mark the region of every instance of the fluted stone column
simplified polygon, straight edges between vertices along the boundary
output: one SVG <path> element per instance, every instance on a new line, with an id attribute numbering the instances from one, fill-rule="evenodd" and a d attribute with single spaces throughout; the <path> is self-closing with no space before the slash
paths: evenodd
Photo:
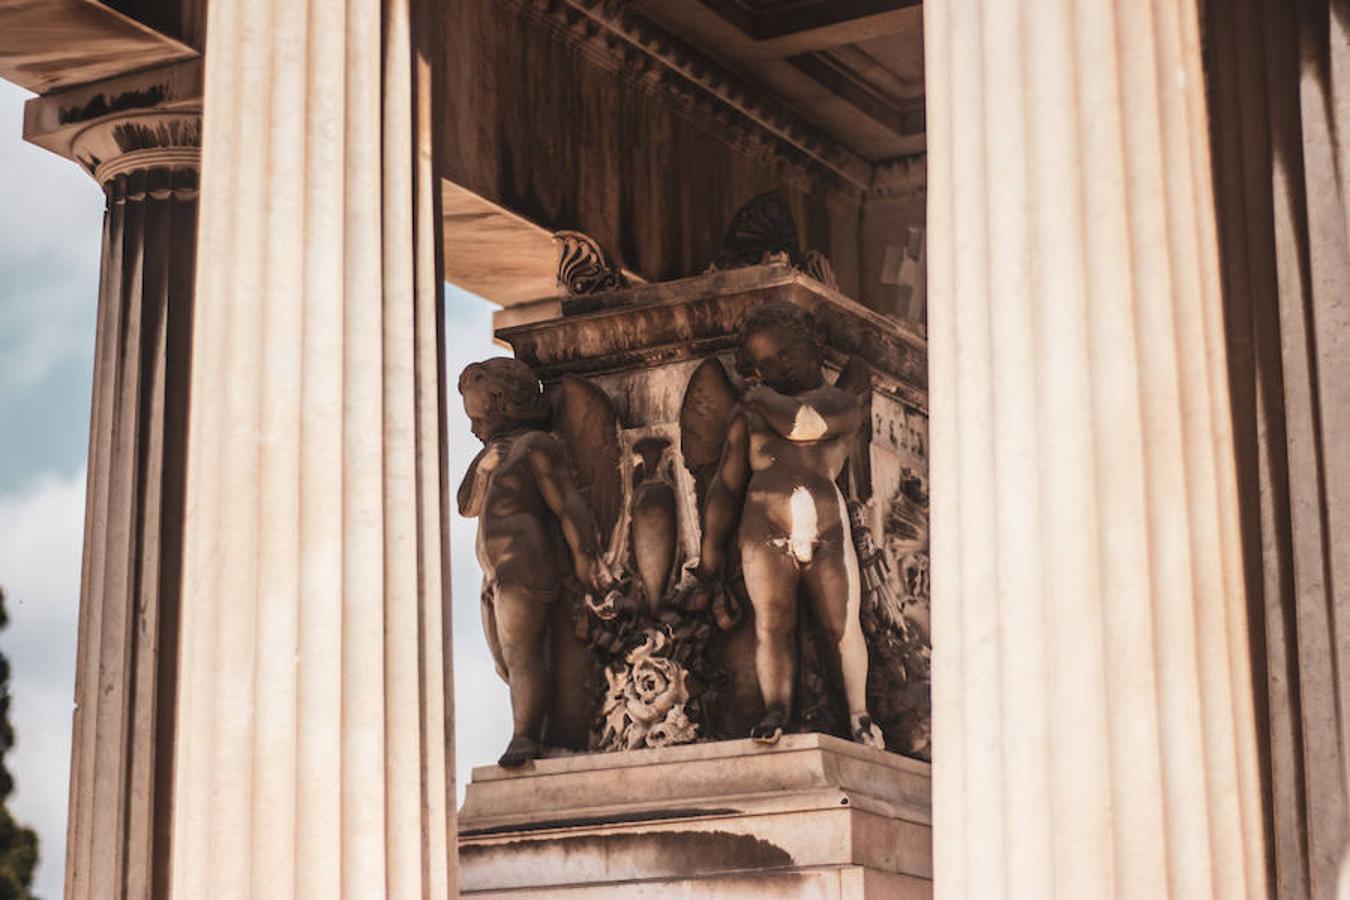
<path id="1" fill-rule="evenodd" d="M 1260 897 L 1266 890 L 1249 658 L 1197 14 L 1192 0 L 946 0 L 925 5 L 928 116 L 931 408 L 935 890 L 943 898 Z"/>
<path id="2" fill-rule="evenodd" d="M 179 592 L 187 398 L 186 378 L 193 311 L 200 119 L 196 112 L 135 114 L 106 118 L 78 133 L 70 147 L 103 187 L 106 194 L 89 453 L 66 865 L 67 898 L 146 898 L 163 895 L 165 868 L 155 864 L 167 854 Z"/>
<path id="3" fill-rule="evenodd" d="M 172 897 L 446 898 L 455 892 L 450 728 L 449 587 L 437 191 L 431 155 L 431 4 L 378 0 L 211 4 L 208 31 L 197 319 L 194 330 L 172 880 Z"/>

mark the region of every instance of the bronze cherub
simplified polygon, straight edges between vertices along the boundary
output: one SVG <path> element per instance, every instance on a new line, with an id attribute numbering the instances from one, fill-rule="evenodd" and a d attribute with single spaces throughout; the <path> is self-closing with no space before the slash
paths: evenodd
<path id="1" fill-rule="evenodd" d="M 725 584 L 733 532 L 756 629 L 755 668 L 764 705 L 764 715 L 750 735 L 761 742 L 775 742 L 790 722 L 797 661 L 796 635 L 799 591 L 810 605 L 824 635 L 829 667 L 841 680 L 852 738 L 871 747 L 884 748 L 884 739 L 867 710 L 868 648 L 860 622 L 861 580 L 846 502 L 836 483 L 855 448 L 864 423 L 858 395 L 842 376 L 838 384 L 824 381 L 820 341 L 810 314 L 795 305 L 777 301 L 760 307 L 743 325 L 736 368 L 750 386 L 739 399 L 719 361 L 709 359 L 691 379 L 681 420 L 685 458 L 697 477 L 703 502 L 701 557 L 693 575 L 717 601 L 728 602 Z"/>
<path id="2" fill-rule="evenodd" d="M 460 376 L 459 387 L 475 435 L 486 444 L 471 464 L 457 495 L 461 515 L 479 518 L 477 551 L 484 577 L 483 627 L 499 673 L 510 687 L 514 733 L 498 764 L 516 768 L 541 755 L 544 729 L 586 729 L 585 715 L 557 700 L 561 692 L 585 693 L 585 681 L 556 671 L 563 666 L 572 630 L 561 624 L 555 609 L 570 575 L 586 591 L 601 594 L 609 588 L 610 576 L 602 560 L 603 545 L 595 517 L 574 476 L 565 439 L 548 430 L 553 417 L 534 372 L 525 363 L 509 358 L 496 358 L 468 365 Z M 589 433 L 591 462 L 613 465 L 615 422 L 608 422 L 610 432 L 575 421 L 570 432 Z M 589 384 L 565 386 L 584 397 Z M 582 717 L 580 722 L 557 721 Z"/>

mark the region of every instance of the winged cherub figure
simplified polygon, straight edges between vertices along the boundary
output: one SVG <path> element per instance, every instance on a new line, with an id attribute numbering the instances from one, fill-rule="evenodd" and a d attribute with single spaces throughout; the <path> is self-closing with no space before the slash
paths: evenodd
<path id="1" fill-rule="evenodd" d="M 510 687 L 514 733 L 498 764 L 516 768 L 541 755 L 542 733 L 554 691 L 548 636 L 564 578 L 571 572 L 587 591 L 604 592 L 610 578 L 600 558 L 600 536 L 590 508 L 574 481 L 563 440 L 547 430 L 551 416 L 535 374 L 526 364 L 511 358 L 494 358 L 467 366 L 458 383 L 474 433 L 486 446 L 471 463 L 457 496 L 461 515 L 479 518 L 477 551 L 485 579 L 483 621 L 487 640 L 499 672 Z"/>
<path id="2" fill-rule="evenodd" d="M 766 713 L 750 734 L 762 742 L 776 742 L 790 720 L 797 655 L 795 638 L 799 591 L 813 607 L 831 656 L 830 669 L 840 674 L 854 740 L 884 749 L 883 737 L 866 710 L 868 650 L 860 622 L 861 584 L 846 504 L 836 484 L 863 425 L 859 401 L 853 393 L 824 381 L 820 346 L 810 314 L 796 306 L 775 301 L 758 309 L 743 326 L 736 366 L 750 386 L 730 415 L 716 468 L 708 480 L 700 563 L 695 575 L 704 584 L 724 581 L 730 537 L 736 532 L 743 576 L 754 614 L 756 639 L 755 666 Z"/>

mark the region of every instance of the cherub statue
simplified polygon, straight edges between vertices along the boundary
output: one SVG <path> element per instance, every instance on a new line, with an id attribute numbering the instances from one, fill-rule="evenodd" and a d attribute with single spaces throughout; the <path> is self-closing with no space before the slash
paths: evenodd
<path id="1" fill-rule="evenodd" d="M 810 314 L 795 305 L 775 301 L 756 310 L 743 325 L 736 367 L 749 386 L 738 402 L 726 372 L 715 358 L 704 363 L 691 379 L 680 419 L 685 458 L 700 485 L 703 525 L 701 557 L 693 574 L 709 593 L 723 600 L 732 533 L 755 621 L 755 668 L 764 705 L 764 717 L 752 728 L 751 737 L 770 744 L 780 737 L 791 717 L 797 654 L 796 633 L 799 591 L 810 605 L 825 637 L 829 667 L 841 679 L 852 738 L 871 747 L 884 748 L 883 737 L 867 710 L 868 649 L 860 622 L 861 578 L 846 504 L 836 482 L 854 450 L 863 424 L 858 395 L 840 383 L 830 384 L 823 378 L 821 346 Z"/>
<path id="2" fill-rule="evenodd" d="M 568 438 L 583 436 L 590 442 L 585 458 L 591 466 L 617 467 L 616 420 L 586 422 L 586 403 L 572 403 L 573 414 L 558 435 L 548 430 L 553 417 L 534 372 L 524 363 L 507 357 L 470 364 L 460 376 L 459 387 L 475 435 L 486 444 L 471 464 L 457 495 L 461 515 L 479 518 L 477 550 L 485 581 L 482 607 L 484 629 L 498 672 L 510 687 L 514 733 L 498 764 L 516 768 L 541 755 L 545 727 L 552 732 L 570 727 L 584 736 L 589 723 L 574 701 L 559 697 L 568 691 L 575 698 L 590 688 L 575 671 L 564 674 L 571 630 L 561 625 L 555 607 L 572 576 L 582 590 L 603 595 L 611 579 L 602 558 L 603 546 L 597 520 L 578 483 L 569 459 L 584 455 L 568 451 Z M 564 393 L 585 398 L 598 389 L 578 379 L 564 385 Z M 614 498 L 600 497 L 602 507 L 614 507 Z M 580 718 L 580 723 L 549 720 L 553 719 Z M 613 515 L 602 508 L 601 514 L 612 523 Z"/>

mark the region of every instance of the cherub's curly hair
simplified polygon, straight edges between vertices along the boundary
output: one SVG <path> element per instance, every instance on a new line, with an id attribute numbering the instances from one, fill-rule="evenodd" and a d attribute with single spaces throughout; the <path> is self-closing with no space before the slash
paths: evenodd
<path id="1" fill-rule="evenodd" d="M 735 360 L 736 371 L 744 377 L 753 373 L 754 367 L 745 350 L 747 340 L 754 333 L 772 327 L 779 327 L 804 340 L 815 350 L 817 356 L 821 355 L 823 341 L 814 318 L 809 311 L 785 301 L 772 301 L 757 308 L 743 323 L 740 332 L 740 341 Z"/>
<path id="2" fill-rule="evenodd" d="M 537 377 L 528 365 L 514 358 L 498 357 L 470 364 L 462 371 L 458 383 L 458 389 L 462 395 L 468 386 L 486 384 L 491 399 L 489 412 L 513 423 L 545 425 L 549 421 L 550 412 Z"/>

